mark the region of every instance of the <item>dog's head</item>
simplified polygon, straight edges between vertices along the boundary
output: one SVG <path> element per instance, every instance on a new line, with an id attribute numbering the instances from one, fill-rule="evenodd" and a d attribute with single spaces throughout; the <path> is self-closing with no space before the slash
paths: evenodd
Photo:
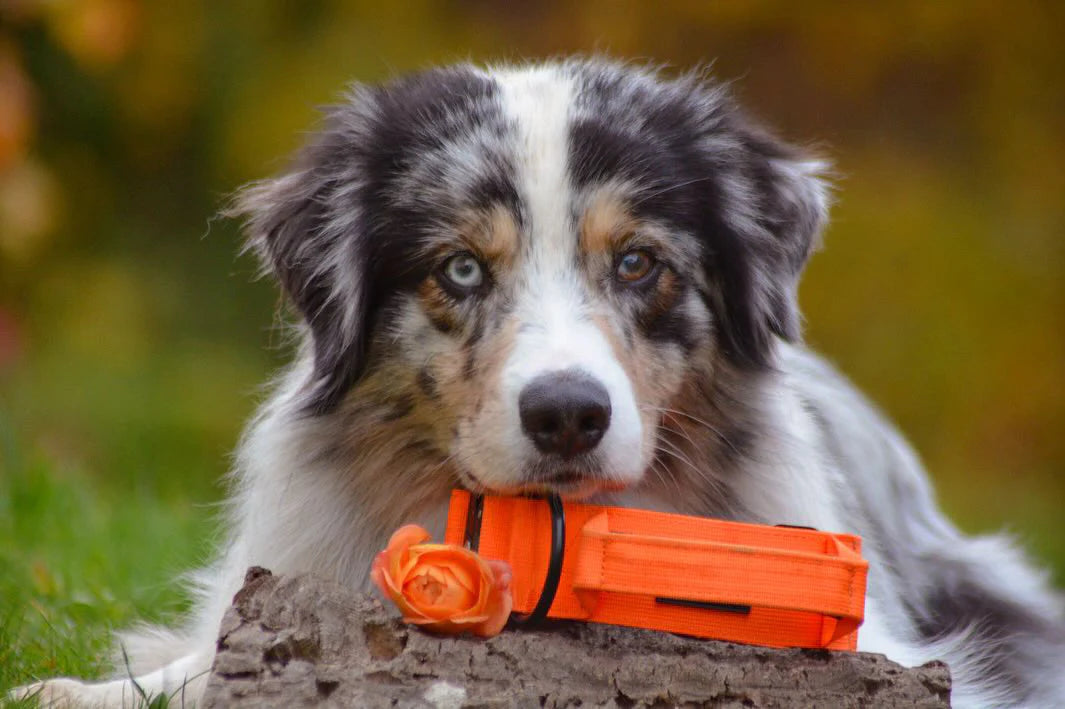
<path id="1" fill-rule="evenodd" d="M 743 372 L 772 368 L 776 340 L 798 338 L 797 280 L 825 217 L 826 201 L 820 167 L 756 128 L 739 113 L 722 87 L 693 76 L 670 80 L 653 71 L 593 60 L 488 70 L 467 66 L 430 71 L 374 88 L 359 87 L 328 113 L 325 125 L 286 175 L 246 189 L 238 208 L 248 219 L 251 242 L 277 276 L 305 324 L 310 363 L 300 405 L 308 417 L 332 417 L 357 409 L 380 435 L 415 435 L 470 488 L 503 492 L 550 488 L 574 495 L 638 483 L 655 459 L 661 425 L 693 377 L 714 377 L 715 362 Z"/>

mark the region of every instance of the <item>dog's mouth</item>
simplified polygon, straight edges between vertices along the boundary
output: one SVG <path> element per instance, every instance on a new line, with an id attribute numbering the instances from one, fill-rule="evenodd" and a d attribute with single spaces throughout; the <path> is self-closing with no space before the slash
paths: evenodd
<path id="1" fill-rule="evenodd" d="M 484 485 L 467 473 L 473 484 L 467 486 L 474 492 L 494 495 L 511 496 L 515 495 L 538 496 L 557 494 L 567 500 L 577 501 L 589 498 L 599 493 L 610 492 L 618 492 L 625 489 L 627 485 L 615 479 L 608 478 L 600 474 L 577 469 L 566 468 L 555 471 L 542 471 L 527 481 L 513 487 L 499 488 Z"/>
<path id="2" fill-rule="evenodd" d="M 553 486 L 566 487 L 583 485 L 589 482 L 589 476 L 582 472 L 571 470 L 563 470 L 548 476 L 542 481 L 544 485 Z"/>

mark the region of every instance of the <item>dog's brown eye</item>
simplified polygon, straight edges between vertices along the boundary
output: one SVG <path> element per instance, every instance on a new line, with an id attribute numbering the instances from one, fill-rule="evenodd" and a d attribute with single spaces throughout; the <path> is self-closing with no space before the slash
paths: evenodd
<path id="1" fill-rule="evenodd" d="M 462 290 L 467 291 L 478 288 L 484 282 L 484 274 L 481 264 L 470 253 L 458 253 L 445 261 L 441 270 L 444 277 L 453 285 Z"/>
<path id="2" fill-rule="evenodd" d="M 656 264 L 654 257 L 646 251 L 641 249 L 634 249 L 623 254 L 618 261 L 616 272 L 617 279 L 623 282 L 632 283 L 638 282 L 648 276 L 653 270 Z"/>

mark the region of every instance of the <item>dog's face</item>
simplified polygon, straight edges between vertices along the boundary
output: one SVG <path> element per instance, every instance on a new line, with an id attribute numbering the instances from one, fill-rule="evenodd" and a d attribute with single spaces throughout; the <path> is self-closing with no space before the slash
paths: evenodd
<path id="1" fill-rule="evenodd" d="M 797 337 L 796 283 L 824 216 L 825 195 L 814 164 L 747 124 L 719 87 L 691 77 L 668 81 L 652 72 L 592 60 L 499 70 L 462 67 L 427 72 L 377 88 L 358 88 L 328 114 L 327 124 L 288 174 L 246 190 L 239 210 L 248 216 L 251 237 L 304 319 L 312 363 L 302 402 L 307 416 L 353 416 L 367 439 L 408 436 L 470 489 L 503 492 L 551 489 L 573 496 L 639 484 L 667 442 L 662 435 L 687 391 L 723 368 L 754 372 L 772 366 L 775 339 Z"/>

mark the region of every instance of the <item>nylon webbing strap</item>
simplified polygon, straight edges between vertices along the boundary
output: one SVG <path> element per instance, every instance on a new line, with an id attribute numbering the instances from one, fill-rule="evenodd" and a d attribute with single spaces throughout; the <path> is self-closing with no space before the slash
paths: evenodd
<path id="1" fill-rule="evenodd" d="M 560 583 L 547 617 L 640 627 L 716 639 L 778 647 L 805 647 L 854 651 L 863 614 L 868 563 L 860 556 L 860 537 L 798 528 L 766 526 L 622 508 L 565 503 L 565 549 Z M 529 614 L 538 602 L 551 557 L 551 511 L 543 499 L 484 497 L 477 549 L 484 557 L 508 561 L 513 569 L 514 612 Z M 462 545 L 466 535 L 470 496 L 465 490 L 452 492 L 445 542 Z"/>

